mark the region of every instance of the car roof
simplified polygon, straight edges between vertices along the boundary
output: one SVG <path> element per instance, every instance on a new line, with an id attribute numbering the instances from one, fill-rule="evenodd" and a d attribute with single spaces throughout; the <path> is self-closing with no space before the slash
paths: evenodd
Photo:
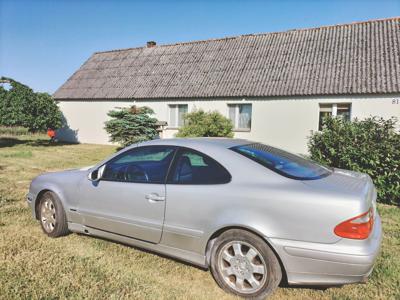
<path id="1" fill-rule="evenodd" d="M 235 146 L 253 143 L 251 141 L 244 139 L 225 138 L 219 137 L 200 137 L 196 138 L 173 138 L 159 139 L 143 142 L 137 146 L 156 145 L 172 145 L 186 147 L 192 147 L 196 148 L 197 147 L 208 146 L 222 148 L 230 148 Z"/>

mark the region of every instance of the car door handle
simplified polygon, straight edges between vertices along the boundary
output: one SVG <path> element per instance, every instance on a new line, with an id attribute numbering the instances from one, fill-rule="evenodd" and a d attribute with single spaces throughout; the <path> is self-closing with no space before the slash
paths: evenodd
<path id="1" fill-rule="evenodd" d="M 165 197 L 164 196 L 160 196 L 156 193 L 153 193 L 145 195 L 145 198 L 150 202 L 156 202 L 165 201 Z"/>

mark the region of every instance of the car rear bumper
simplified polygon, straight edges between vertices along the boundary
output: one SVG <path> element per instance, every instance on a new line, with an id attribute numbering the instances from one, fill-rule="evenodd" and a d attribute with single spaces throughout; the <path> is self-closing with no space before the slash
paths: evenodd
<path id="1" fill-rule="evenodd" d="M 350 283 L 365 282 L 372 271 L 377 256 L 379 252 L 382 236 L 381 220 L 377 213 L 375 220 L 373 231 L 368 239 L 364 240 L 360 240 L 342 239 L 335 243 L 331 244 L 323 244 L 289 240 L 275 239 L 268 239 L 281 259 L 286 271 L 289 284 L 308 285 L 340 285 Z"/>

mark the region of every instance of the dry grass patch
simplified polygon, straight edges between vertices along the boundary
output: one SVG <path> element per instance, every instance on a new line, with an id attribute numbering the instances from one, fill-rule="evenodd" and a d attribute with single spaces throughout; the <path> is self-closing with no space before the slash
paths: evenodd
<path id="1" fill-rule="evenodd" d="M 26 137 L 0 139 L 0 299 L 44 299 L 65 298 L 80 299 L 84 298 L 99 299 L 235 299 L 218 288 L 209 272 L 166 258 L 130 247 L 103 240 L 75 234 L 56 239 L 47 238 L 41 231 L 39 224 L 33 220 L 25 202 L 25 195 L 28 189 L 30 180 L 42 172 L 87 166 L 95 163 L 113 153 L 116 148 L 111 146 L 87 145 L 49 144 L 45 137 Z M 398 208 L 379 204 L 385 234 L 382 252 L 371 278 L 367 284 L 354 285 L 324 290 L 297 288 L 280 288 L 271 299 L 400 299 L 400 212 Z"/>

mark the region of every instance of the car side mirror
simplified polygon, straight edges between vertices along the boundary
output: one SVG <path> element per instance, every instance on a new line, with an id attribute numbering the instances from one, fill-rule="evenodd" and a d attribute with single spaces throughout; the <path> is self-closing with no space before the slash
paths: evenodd
<path id="1" fill-rule="evenodd" d="M 98 181 L 102 178 L 106 165 L 104 165 L 99 168 L 94 170 L 88 174 L 88 179 L 92 181 Z"/>

